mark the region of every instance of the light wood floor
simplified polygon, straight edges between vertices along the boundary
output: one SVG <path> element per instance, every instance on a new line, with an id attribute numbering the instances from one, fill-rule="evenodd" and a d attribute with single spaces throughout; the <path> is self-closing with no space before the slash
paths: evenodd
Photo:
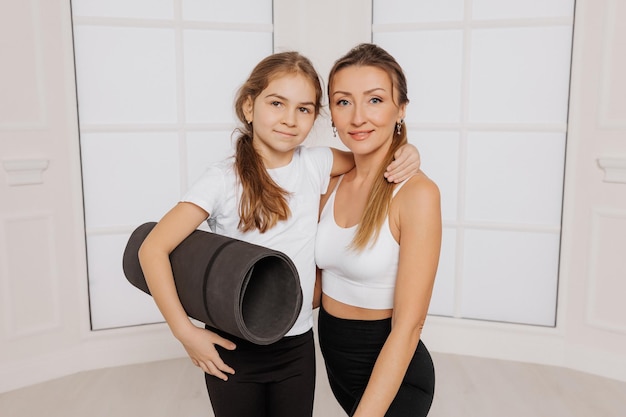
<path id="1" fill-rule="evenodd" d="M 437 379 L 436 395 L 429 417 L 626 417 L 626 383 L 561 368 L 431 352 L 435 363 Z M 84 372 L 0 395 L 0 417 L 204 417 L 213 416 L 205 389 L 203 375 L 186 358 Z M 335 402 L 325 379 L 325 374 L 319 362 L 315 409 L 315 417 L 336 417 L 345 416 Z"/>

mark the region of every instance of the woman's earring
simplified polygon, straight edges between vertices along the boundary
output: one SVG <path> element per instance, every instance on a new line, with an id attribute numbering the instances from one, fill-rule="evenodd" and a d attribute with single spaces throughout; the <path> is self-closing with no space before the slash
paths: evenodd
<path id="1" fill-rule="evenodd" d="M 402 125 L 403 121 L 401 118 L 400 122 L 397 122 L 396 125 L 396 134 L 399 135 L 400 135 L 402 130 Z"/>
<path id="2" fill-rule="evenodd" d="M 336 128 L 333 121 L 332 123 L 331 121 L 331 124 L 333 132 L 333 136 L 336 137 L 337 137 L 337 132 Z"/>

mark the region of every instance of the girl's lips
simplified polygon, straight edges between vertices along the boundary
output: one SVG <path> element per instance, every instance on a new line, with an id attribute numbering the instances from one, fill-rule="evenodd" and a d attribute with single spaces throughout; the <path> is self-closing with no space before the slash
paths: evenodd
<path id="1" fill-rule="evenodd" d="M 278 135 L 293 137 L 297 136 L 296 134 L 292 133 L 279 131 L 275 131 L 275 133 L 280 134 Z"/>

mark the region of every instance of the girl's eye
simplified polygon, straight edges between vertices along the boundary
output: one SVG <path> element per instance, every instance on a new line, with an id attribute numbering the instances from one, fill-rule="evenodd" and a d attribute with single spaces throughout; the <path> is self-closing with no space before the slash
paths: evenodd
<path id="1" fill-rule="evenodd" d="M 336 104 L 339 106 L 346 106 L 350 104 L 348 100 L 344 99 L 341 99 L 336 102 Z"/>
<path id="2" fill-rule="evenodd" d="M 309 108 L 305 107 L 301 107 L 300 106 L 299 111 L 306 114 L 312 113 L 312 110 Z"/>
<path id="3" fill-rule="evenodd" d="M 275 107 L 278 107 L 282 105 L 283 104 L 279 101 L 272 101 L 270 104 Z"/>

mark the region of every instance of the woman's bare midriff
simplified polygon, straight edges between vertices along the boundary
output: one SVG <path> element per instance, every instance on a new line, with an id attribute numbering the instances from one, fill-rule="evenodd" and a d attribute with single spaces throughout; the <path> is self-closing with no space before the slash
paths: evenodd
<path id="1" fill-rule="evenodd" d="M 386 309 L 382 310 L 378 309 L 370 309 L 349 305 L 336 300 L 322 293 L 322 304 L 324 309 L 331 315 L 339 318 L 357 320 L 379 320 L 388 318 L 392 316 L 393 309 Z"/>

